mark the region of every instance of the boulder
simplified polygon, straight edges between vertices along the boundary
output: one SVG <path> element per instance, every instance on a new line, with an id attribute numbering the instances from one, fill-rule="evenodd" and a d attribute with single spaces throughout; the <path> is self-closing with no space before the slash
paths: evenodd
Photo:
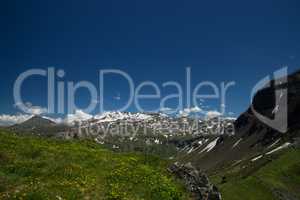
<path id="1" fill-rule="evenodd" d="M 192 193 L 196 200 L 221 200 L 221 195 L 216 186 L 215 186 L 211 183 L 206 175 L 206 174 L 200 172 L 193 167 L 191 163 L 183 164 L 176 162 L 176 163 L 169 167 L 169 171 L 174 174 L 175 174 L 175 176 L 183 180 L 187 189 L 188 190 Z"/>

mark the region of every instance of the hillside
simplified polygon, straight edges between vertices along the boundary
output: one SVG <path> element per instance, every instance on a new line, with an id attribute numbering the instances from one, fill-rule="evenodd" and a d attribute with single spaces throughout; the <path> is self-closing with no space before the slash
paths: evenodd
<path id="1" fill-rule="evenodd" d="M 0 136 L 0 199 L 110 199 L 145 199 L 154 200 L 167 199 L 171 200 L 180 199 L 188 199 L 184 190 L 180 184 L 170 176 L 166 170 L 167 163 L 159 158 L 144 154 L 114 153 L 108 150 L 101 148 L 99 144 L 84 140 L 70 141 L 31 137 L 31 136 L 22 137 L 9 133 L 1 131 Z"/>
<path id="2" fill-rule="evenodd" d="M 258 162 L 250 162 L 242 167 L 239 165 L 230 167 L 211 176 L 211 178 L 221 191 L 224 200 L 237 200 L 241 199 L 250 200 L 295 200 L 300 199 L 300 148 L 295 149 L 290 149 L 277 155 L 271 156 L 273 157 L 264 158 Z"/>
<path id="3" fill-rule="evenodd" d="M 282 147 L 286 147 L 296 142 L 300 137 L 299 127 L 300 121 L 299 115 L 300 105 L 300 73 L 299 71 L 288 76 L 288 83 L 274 87 L 274 81 L 271 82 L 272 87 L 261 90 L 254 96 L 253 105 L 256 111 L 271 118 L 274 117 L 274 108 L 277 107 L 274 101 L 275 91 L 281 88 L 287 89 L 287 94 L 288 126 L 288 130 L 286 133 L 282 133 L 261 122 L 252 111 L 250 108 L 235 121 L 235 134 L 232 136 L 226 135 L 216 136 L 200 144 L 187 155 L 182 155 L 178 160 L 182 162 L 191 162 L 198 168 L 206 172 L 220 170 L 228 166 L 253 159 L 266 154 L 272 153 L 272 151 Z"/>
<path id="4" fill-rule="evenodd" d="M 287 106 L 288 126 L 287 132 L 283 133 L 272 128 L 261 122 L 256 116 L 250 108 L 235 120 L 235 133 L 233 136 L 225 135 L 216 136 L 198 143 L 188 154 L 182 154 L 177 157 L 178 162 L 183 163 L 190 163 L 198 169 L 205 172 L 219 189 L 222 195 L 223 199 L 228 200 L 242 199 L 257 200 L 295 200 L 300 199 L 300 133 L 299 128 L 300 120 L 299 116 L 300 104 L 300 73 L 299 71 L 287 77 L 289 82 L 278 86 L 274 86 L 274 79 L 270 85 L 272 86 L 259 91 L 254 97 L 253 106 L 256 111 L 270 118 L 274 118 L 274 112 L 280 111 L 284 105 L 281 105 L 281 98 L 279 102 L 275 102 L 275 91 L 282 89 L 287 89 Z M 282 126 L 282 124 L 276 124 Z"/>

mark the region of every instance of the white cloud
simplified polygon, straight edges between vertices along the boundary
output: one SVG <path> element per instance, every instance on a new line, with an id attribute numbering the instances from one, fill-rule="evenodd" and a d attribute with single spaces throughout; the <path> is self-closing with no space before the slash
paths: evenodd
<path id="1" fill-rule="evenodd" d="M 192 108 L 191 107 L 190 112 L 195 113 L 201 112 L 203 110 L 197 106 L 196 106 Z"/>
<path id="2" fill-rule="evenodd" d="M 2 114 L 1 116 L 0 114 L 0 126 L 9 126 L 22 123 L 28 120 L 34 116 L 34 115 L 25 114 L 11 115 Z M 51 118 L 53 117 L 42 116 L 42 118 L 47 119 L 59 124 L 64 122 L 64 119 L 60 118 Z"/>
<path id="3" fill-rule="evenodd" d="M 74 112 L 76 113 L 72 114 L 68 114 L 65 118 L 56 118 L 43 115 L 47 113 L 47 109 L 43 108 L 39 106 L 33 106 L 29 103 L 25 104 L 28 108 L 26 111 L 31 114 L 24 114 L 10 115 L 4 114 L 0 115 L 0 126 L 10 126 L 16 124 L 22 123 L 26 121 L 35 115 L 41 115 L 42 118 L 50 120 L 58 124 L 63 123 L 73 124 L 76 121 L 82 121 L 87 120 L 92 118 L 93 116 L 83 112 L 84 111 L 78 110 Z"/>
<path id="4" fill-rule="evenodd" d="M 187 116 L 193 113 L 199 113 L 203 111 L 202 109 L 197 106 L 190 108 L 186 108 L 178 113 L 182 116 Z"/>
<path id="5" fill-rule="evenodd" d="M 31 115 L 25 114 L 13 115 L 9 115 L 3 114 L 1 115 L 0 116 L 0 125 L 3 126 L 8 126 L 16 124 L 21 123 L 31 118 L 33 116 Z"/>
<path id="6" fill-rule="evenodd" d="M 93 118 L 93 116 L 86 113 L 81 110 L 76 110 L 74 114 L 68 114 L 65 120 L 65 122 L 69 124 L 73 124 L 74 122 L 78 122 L 86 120 Z"/>
<path id="7" fill-rule="evenodd" d="M 40 115 L 48 112 L 47 111 L 47 110 L 48 109 L 37 106 L 33 106 L 27 109 L 27 113 L 29 113 L 33 115 Z"/>
<path id="8" fill-rule="evenodd" d="M 206 113 L 206 118 L 210 119 L 216 117 L 218 117 L 222 115 L 220 112 L 216 111 L 209 111 L 207 112 Z"/>
<path id="9" fill-rule="evenodd" d="M 190 114 L 183 111 L 179 111 L 179 115 L 183 117 L 186 117 Z"/>
<path id="10" fill-rule="evenodd" d="M 172 108 L 166 107 L 162 107 L 160 110 L 160 112 L 165 113 L 172 113 L 174 110 Z"/>
<path id="11" fill-rule="evenodd" d="M 159 110 L 163 111 L 171 111 L 172 109 L 168 107 L 164 107 Z"/>

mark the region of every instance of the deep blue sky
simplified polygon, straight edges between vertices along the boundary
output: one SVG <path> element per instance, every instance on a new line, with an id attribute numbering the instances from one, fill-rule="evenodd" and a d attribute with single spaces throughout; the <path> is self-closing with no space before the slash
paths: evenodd
<path id="1" fill-rule="evenodd" d="M 170 80 L 184 83 L 186 66 L 191 66 L 193 84 L 206 80 L 213 81 L 218 84 L 222 81 L 236 81 L 236 85 L 228 94 L 227 109 L 237 114 L 245 110 L 249 104 L 251 89 L 257 81 L 283 66 L 287 65 L 290 72 L 297 70 L 300 66 L 300 4 L 299 0 L 235 1 L 180 1 L 176 0 L 168 1 L 114 1 L 66 1 L 62 0 L 40 1 L 13 1 L 1 2 L 0 10 L 1 14 L 0 50 L 1 84 L 0 113 L 15 113 L 19 111 L 14 108 L 12 91 L 13 83 L 19 74 L 30 68 L 46 68 L 52 66 L 66 71 L 65 81 L 73 81 L 88 80 L 96 84 L 98 78 L 97 74 L 100 69 L 111 68 L 121 69 L 130 74 L 137 84 L 142 81 L 149 80 L 159 84 Z M 42 79 L 34 79 L 27 82 L 24 88 L 24 99 L 35 105 L 45 106 L 45 85 Z M 121 81 L 111 79 L 108 83 L 106 96 L 108 109 L 112 109 L 126 98 L 126 84 Z M 84 106 L 89 99 L 86 91 L 80 91 L 77 96 L 77 102 L 79 106 Z M 217 102 L 209 101 L 204 103 L 212 109 L 216 109 Z M 143 105 L 150 110 L 156 102 L 148 102 Z M 117 96 L 121 96 L 121 101 L 113 98 Z M 168 94 L 168 89 L 163 92 Z"/>

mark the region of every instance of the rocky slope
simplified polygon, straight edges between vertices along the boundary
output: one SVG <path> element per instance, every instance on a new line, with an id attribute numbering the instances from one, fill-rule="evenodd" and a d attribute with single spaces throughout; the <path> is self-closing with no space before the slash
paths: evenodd
<path id="1" fill-rule="evenodd" d="M 300 72 L 296 72 L 288 77 L 288 82 L 279 86 L 274 86 L 274 81 L 270 82 L 272 86 L 259 91 L 255 96 L 253 102 L 253 106 L 257 112 L 269 117 L 274 117 L 274 109 L 277 108 L 277 111 L 281 109 L 275 103 L 275 91 L 281 88 L 286 88 L 288 92 L 287 94 L 288 102 L 288 131 L 283 133 L 272 128 L 260 121 L 254 114 L 250 108 L 235 121 L 235 135 L 231 137 L 225 135 L 213 137 L 207 141 L 190 154 L 182 156 L 178 159 L 182 162 L 191 162 L 200 169 L 206 171 L 212 171 L 222 169 L 223 167 L 246 161 L 252 160 L 253 162 L 258 160 L 264 156 L 271 154 L 291 146 L 300 136 L 300 83 Z"/>
<path id="2" fill-rule="evenodd" d="M 210 182 L 208 178 L 205 174 L 200 172 L 193 167 L 190 163 L 186 164 L 184 164 L 174 163 L 173 165 L 169 167 L 169 171 L 178 177 L 178 178 L 182 179 L 185 184 L 186 188 L 193 194 L 193 198 L 196 200 L 221 200 L 222 198 L 220 193 L 216 187 Z"/>

